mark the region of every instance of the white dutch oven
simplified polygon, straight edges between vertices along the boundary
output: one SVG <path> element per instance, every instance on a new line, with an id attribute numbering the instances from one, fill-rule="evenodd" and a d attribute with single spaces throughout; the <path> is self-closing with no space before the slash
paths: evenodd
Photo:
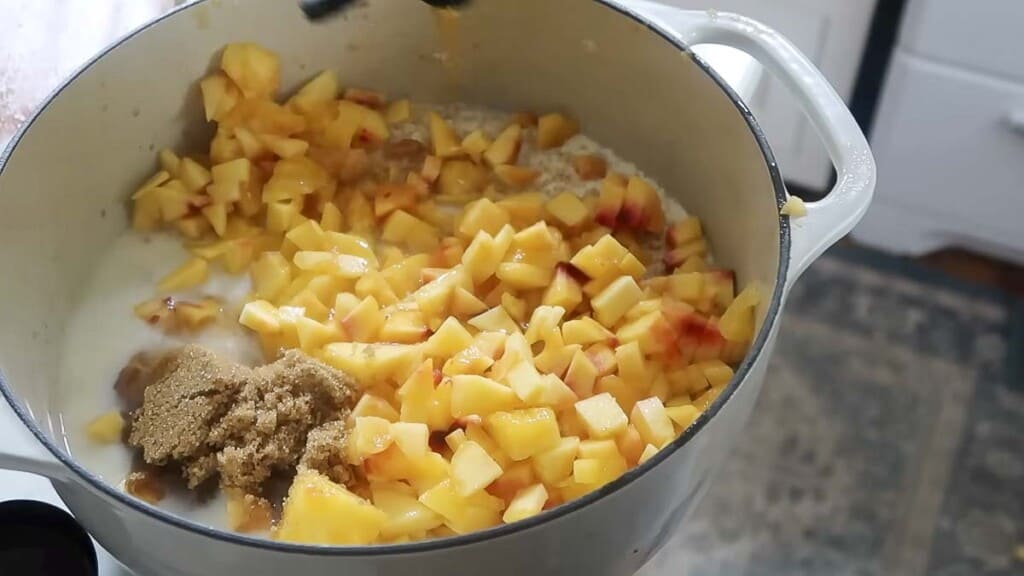
<path id="1" fill-rule="evenodd" d="M 755 22 L 730 14 L 685 12 L 649 3 L 616 4 L 606 0 L 478 0 L 461 16 L 461 73 L 454 78 L 433 55 L 439 50 L 433 16 L 426 6 L 410 0 L 373 0 L 326 24 L 310 26 L 291 0 L 209 0 L 172 12 L 111 47 L 60 87 L 18 134 L 0 161 L 0 266 L 4 270 L 0 308 L 0 410 L 1 466 L 47 475 L 66 504 L 98 541 L 127 566 L 147 575 L 275 574 L 394 575 L 414 573 L 454 575 L 576 574 L 625 576 L 634 572 L 660 548 L 706 490 L 713 470 L 741 435 L 763 381 L 787 290 L 806 266 L 859 221 L 872 195 L 875 168 L 866 141 L 842 101 L 808 60 L 789 41 Z M 105 248 L 126 226 L 126 196 L 152 170 L 154 149 L 199 143 L 206 137 L 195 83 L 225 42 L 257 40 L 283 55 L 284 86 L 294 86 L 320 68 L 336 68 L 345 83 L 436 102 L 460 100 L 510 109 L 570 110 L 591 135 L 648 172 L 703 221 L 718 262 L 738 271 L 739 284 L 761 281 L 769 296 L 758 311 L 760 328 L 749 355 L 728 388 L 689 431 L 647 463 L 593 494 L 526 521 L 450 539 L 401 545 L 340 548 L 292 545 L 220 532 L 154 508 L 121 493 L 79 465 L 66 450 L 55 383 L 64 324 L 82 283 Z M 701 43 L 728 44 L 752 54 L 787 85 L 817 128 L 837 167 L 838 182 L 826 199 L 810 205 L 808 217 L 792 222 L 778 213 L 787 193 L 761 130 L 735 94 L 687 47 Z"/>

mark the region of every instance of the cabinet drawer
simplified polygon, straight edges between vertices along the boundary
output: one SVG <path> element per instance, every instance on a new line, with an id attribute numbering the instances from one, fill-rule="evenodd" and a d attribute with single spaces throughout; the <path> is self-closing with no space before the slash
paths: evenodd
<path id="1" fill-rule="evenodd" d="M 1024 21 L 1024 0 L 911 0 L 904 18 L 901 42 L 906 49 L 919 55 L 961 65 L 971 69 L 1024 80 L 1024 36 L 1021 31 Z"/>
<path id="2" fill-rule="evenodd" d="M 1024 85 L 967 73 L 898 52 L 894 59 L 872 139 L 878 166 L 878 198 L 929 213 L 963 219 L 986 231 L 1002 236 L 1011 244 L 1024 247 L 1024 227 L 1020 224 L 1024 209 Z"/>

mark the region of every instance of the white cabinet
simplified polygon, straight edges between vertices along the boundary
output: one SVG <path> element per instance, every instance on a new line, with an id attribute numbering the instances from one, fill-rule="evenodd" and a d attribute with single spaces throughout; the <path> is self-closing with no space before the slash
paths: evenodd
<path id="1" fill-rule="evenodd" d="M 859 242 L 891 252 L 916 256 L 949 246 L 964 247 L 1024 263 L 1024 141 L 1024 62 L 1019 58 L 1024 40 L 1017 29 L 1024 20 L 1024 3 L 1017 0 L 989 0 L 969 3 L 952 0 L 912 0 L 906 15 L 899 44 L 891 64 L 871 139 L 878 167 L 877 199 L 853 235 Z"/>
<path id="2" fill-rule="evenodd" d="M 715 9 L 734 12 L 756 19 L 777 30 L 794 42 L 819 68 L 848 103 L 852 94 L 876 0 L 656 0 L 662 3 L 690 9 Z M 782 85 L 766 75 L 762 75 L 751 93 L 741 93 L 764 129 L 786 180 L 813 190 L 826 190 L 831 174 L 831 166 L 826 152 L 811 125 Z M 718 60 L 709 57 L 710 63 L 714 66 Z"/>

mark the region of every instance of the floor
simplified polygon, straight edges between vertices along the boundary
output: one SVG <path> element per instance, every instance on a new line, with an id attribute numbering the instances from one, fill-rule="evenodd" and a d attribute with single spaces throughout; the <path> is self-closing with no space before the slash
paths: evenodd
<path id="1" fill-rule="evenodd" d="M 973 282 L 963 282 L 924 266 L 849 246 L 839 246 L 815 263 L 795 285 L 783 319 L 779 342 L 747 434 L 718 475 L 709 493 L 669 546 L 642 572 L 643 576 L 813 576 L 817 575 L 900 576 L 1024 576 L 1024 394 L 1008 386 L 1015 377 L 1007 360 L 1017 350 L 1009 339 L 1013 299 L 1008 293 Z"/>

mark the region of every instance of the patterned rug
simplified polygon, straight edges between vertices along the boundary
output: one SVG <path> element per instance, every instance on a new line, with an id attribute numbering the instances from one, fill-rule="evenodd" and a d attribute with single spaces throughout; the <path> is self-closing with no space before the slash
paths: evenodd
<path id="1" fill-rule="evenodd" d="M 1008 387 L 1010 305 L 1007 297 L 916 269 L 910 264 L 845 245 L 832 251 L 808 271 L 794 289 L 784 317 L 780 340 L 746 439 L 723 468 L 695 516 L 682 527 L 667 548 L 640 573 L 644 576 L 849 575 L 1024 576 L 1024 394 Z"/>

